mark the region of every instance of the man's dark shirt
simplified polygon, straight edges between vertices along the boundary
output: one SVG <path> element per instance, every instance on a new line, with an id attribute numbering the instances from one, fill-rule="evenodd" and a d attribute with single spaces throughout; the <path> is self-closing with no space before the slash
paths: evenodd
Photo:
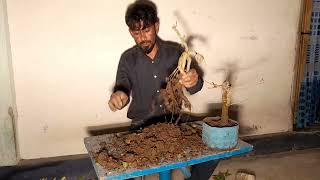
<path id="1" fill-rule="evenodd" d="M 120 59 L 117 72 L 116 80 L 116 84 L 114 88 L 114 92 L 120 90 L 124 92 L 129 96 L 131 93 L 132 99 L 128 110 L 127 117 L 134 120 L 144 120 L 156 116 L 165 114 L 164 106 L 162 105 L 159 97 L 160 93 L 160 89 L 164 89 L 166 85 L 166 79 L 173 71 L 177 66 L 179 58 L 183 50 L 180 45 L 169 42 L 158 40 L 159 45 L 159 49 L 154 59 L 150 59 L 137 45 L 129 49 L 123 53 Z M 193 94 L 201 90 L 203 83 L 203 79 L 199 76 L 198 83 L 193 87 L 187 89 L 190 94 Z"/>

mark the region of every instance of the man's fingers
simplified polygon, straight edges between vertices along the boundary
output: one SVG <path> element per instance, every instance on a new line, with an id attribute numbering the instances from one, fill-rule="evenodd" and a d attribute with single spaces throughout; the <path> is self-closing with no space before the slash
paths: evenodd
<path id="1" fill-rule="evenodd" d="M 186 83 L 192 80 L 193 79 L 189 76 L 184 76 L 186 77 L 182 78 L 182 82 Z"/>
<path id="2" fill-rule="evenodd" d="M 112 111 L 116 111 L 117 109 L 113 103 L 114 102 L 110 101 L 108 103 L 109 107 Z"/>
<path id="3" fill-rule="evenodd" d="M 120 110 L 121 108 L 121 99 L 120 101 L 119 97 L 116 96 L 111 99 L 112 108 L 113 106 L 115 110 Z"/>
<path id="4" fill-rule="evenodd" d="M 187 74 L 186 74 L 182 76 L 179 82 L 184 85 L 190 81 L 191 79 L 189 75 Z"/>
<path id="5" fill-rule="evenodd" d="M 121 96 L 117 95 L 119 96 L 115 96 L 115 105 L 118 110 L 120 110 L 122 108 L 123 104 L 121 98 Z"/>
<path id="6" fill-rule="evenodd" d="M 189 81 L 193 79 L 197 78 L 198 74 L 197 73 L 194 69 L 191 69 L 188 73 L 184 74 L 181 79 L 184 81 Z"/>
<path id="7" fill-rule="evenodd" d="M 186 87 L 189 88 L 195 85 L 197 83 L 194 81 L 189 81 L 182 84 Z"/>
<path id="8" fill-rule="evenodd" d="M 120 110 L 122 108 L 122 104 L 123 104 L 121 100 L 120 94 L 118 93 L 114 93 L 113 95 L 112 93 L 109 103 L 109 107 L 110 105 L 111 110 Z"/>
<path id="9" fill-rule="evenodd" d="M 125 105 L 126 104 L 128 100 L 128 96 L 124 93 L 123 92 L 120 96 L 121 102 L 122 100 L 122 105 Z"/>
<path id="10" fill-rule="evenodd" d="M 109 107 L 112 111 L 121 110 L 127 103 L 129 98 L 125 93 L 121 91 L 118 91 L 112 94 L 108 103 Z"/>
<path id="11" fill-rule="evenodd" d="M 192 87 L 192 86 L 196 85 L 198 78 L 198 76 L 196 72 L 195 71 L 191 71 L 187 73 L 188 74 L 183 75 L 180 81 L 181 84 L 188 88 Z"/>

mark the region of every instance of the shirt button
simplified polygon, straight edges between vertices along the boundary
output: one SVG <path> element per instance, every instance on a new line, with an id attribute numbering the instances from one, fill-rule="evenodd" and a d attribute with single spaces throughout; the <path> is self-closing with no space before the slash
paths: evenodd
<path id="1" fill-rule="evenodd" d="M 154 78 L 157 78 L 157 75 L 154 75 Z"/>
<path id="2" fill-rule="evenodd" d="M 152 65 L 154 62 L 155 61 L 152 61 Z"/>
<path id="3" fill-rule="evenodd" d="M 157 90 L 156 92 L 159 93 L 161 91 Z"/>
<path id="4" fill-rule="evenodd" d="M 161 109 L 163 105 L 159 105 L 160 107 Z"/>

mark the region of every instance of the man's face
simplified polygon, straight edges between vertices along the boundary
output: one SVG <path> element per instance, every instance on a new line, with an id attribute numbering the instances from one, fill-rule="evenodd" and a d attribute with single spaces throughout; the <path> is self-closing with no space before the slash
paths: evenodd
<path id="1" fill-rule="evenodd" d="M 142 21 L 139 22 L 141 23 L 137 23 L 136 27 L 139 27 L 134 29 L 129 29 L 131 35 L 134 39 L 136 43 L 139 47 L 141 47 L 144 52 L 144 53 L 149 54 L 153 49 L 155 45 L 156 41 L 157 34 L 159 29 L 159 22 L 157 22 L 154 24 L 150 26 L 146 27 L 144 27 L 144 25 Z"/>

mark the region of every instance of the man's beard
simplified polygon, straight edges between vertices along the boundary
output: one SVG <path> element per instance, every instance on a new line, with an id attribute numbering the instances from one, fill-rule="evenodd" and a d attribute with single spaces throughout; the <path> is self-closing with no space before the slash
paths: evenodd
<path id="1" fill-rule="evenodd" d="M 139 45 L 139 46 L 143 51 L 146 55 L 147 54 L 151 53 L 151 52 L 153 49 L 155 45 L 155 43 L 151 44 L 151 42 L 149 40 L 148 42 L 144 41 L 145 42 L 141 42 Z M 144 46 L 142 45 L 147 43 L 150 43 L 150 45 L 148 46 Z"/>

